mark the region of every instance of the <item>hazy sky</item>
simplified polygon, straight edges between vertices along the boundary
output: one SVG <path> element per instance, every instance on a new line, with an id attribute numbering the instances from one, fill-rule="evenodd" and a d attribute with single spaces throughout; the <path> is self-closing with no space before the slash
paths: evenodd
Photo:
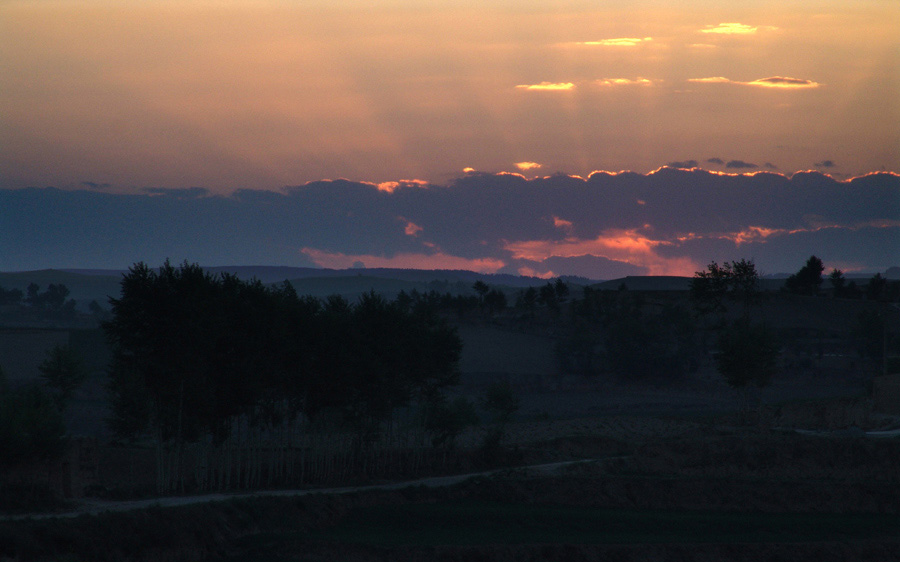
<path id="1" fill-rule="evenodd" d="M 140 259 L 187 258 L 211 265 L 252 261 L 335 266 L 347 263 L 552 273 L 689 273 L 709 260 L 747 257 L 746 231 L 771 259 L 769 271 L 790 267 L 800 255 L 835 249 L 833 263 L 862 271 L 895 264 L 900 234 L 896 176 L 882 174 L 875 182 L 888 203 L 856 201 L 868 210 L 848 223 L 822 218 L 840 215 L 853 177 L 881 171 L 900 172 L 900 3 L 896 0 L 592 1 L 395 1 L 0 0 L 0 188 L 12 203 L 0 211 L 0 269 L 63 266 L 125 266 Z M 330 204 L 325 231 L 291 231 L 291 216 L 278 216 L 286 228 L 253 242 L 245 237 L 203 254 L 195 243 L 200 233 L 167 245 L 120 247 L 122 234 L 91 213 L 114 193 L 116 205 L 156 208 L 142 217 L 172 225 L 186 208 L 161 206 L 150 199 L 207 200 L 203 211 L 214 226 L 227 206 L 245 234 L 272 218 L 246 200 L 249 190 L 266 191 L 297 204 L 293 220 Z M 650 211 L 648 201 L 664 176 L 650 174 L 665 165 L 739 174 L 720 177 L 727 191 L 753 185 L 795 190 L 812 184 L 788 180 L 795 171 L 817 169 L 840 182 L 827 182 L 826 209 L 812 210 L 807 199 L 790 198 L 789 220 L 773 219 L 780 211 L 752 205 L 736 209 L 745 216 L 720 219 L 737 198 L 706 208 L 699 174 L 679 178 L 681 193 Z M 522 180 L 562 173 L 577 177 L 515 184 L 526 187 L 480 203 L 494 205 L 481 219 L 495 222 L 483 239 L 460 229 L 478 198 L 465 186 L 490 184 L 503 172 L 520 173 Z M 432 193 L 401 212 L 397 194 L 378 219 L 381 234 L 397 227 L 399 239 L 374 238 L 357 224 L 368 209 L 342 212 L 375 194 L 381 197 L 423 189 Z M 93 235 L 82 254 L 28 240 L 41 220 Z M 52 204 L 61 194 L 42 191 L 34 200 L 11 191 L 46 186 L 89 192 L 63 218 Z M 545 198 L 531 193 L 536 186 L 560 186 L 570 207 L 552 212 Z M 636 171 L 641 188 L 627 177 L 609 183 L 585 181 L 595 170 Z M 512 232 L 503 229 L 521 211 L 544 226 Z M 316 183 L 306 191 L 333 190 L 320 198 L 295 195 L 309 182 L 340 177 L 357 183 Z M 663 231 L 666 212 L 696 218 Z M 579 217 L 586 204 L 622 206 Z M 440 235 L 435 229 L 449 215 L 460 218 Z M 602 186 L 622 193 L 582 194 Z M 739 175 L 766 171 L 757 181 Z M 848 199 L 871 197 L 863 188 Z M 278 252 L 264 244 L 277 238 Z"/>
<path id="2" fill-rule="evenodd" d="M 378 182 L 412 178 L 445 184 L 468 167 L 485 171 L 517 171 L 516 163 L 536 162 L 529 174 L 563 172 L 585 176 L 594 170 L 647 172 L 673 161 L 737 160 L 789 173 L 829 162 L 831 174 L 859 175 L 873 170 L 900 170 L 900 3 L 895 0 L 786 1 L 780 0 L 646 2 L 628 1 L 285 1 L 103 1 L 0 1 L 0 114 L 2 187 L 75 186 L 86 181 L 127 188 L 201 186 L 220 193 L 240 188 L 274 189 L 329 177 Z"/>

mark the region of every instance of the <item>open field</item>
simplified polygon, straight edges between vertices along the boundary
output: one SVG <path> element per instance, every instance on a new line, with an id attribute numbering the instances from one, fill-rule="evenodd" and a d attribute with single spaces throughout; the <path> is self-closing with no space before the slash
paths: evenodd
<path id="1" fill-rule="evenodd" d="M 229 481 L 215 497 L 204 498 L 195 479 L 179 492 L 187 494 L 152 506 L 157 474 L 152 442 L 111 443 L 107 426 L 106 366 L 110 356 L 100 331 L 57 326 L 27 327 L 11 325 L 0 335 L 11 381 L 18 384 L 35 377 L 44 349 L 66 341 L 84 355 L 90 374 L 67 409 L 66 424 L 72 435 L 85 435 L 89 453 L 77 458 L 92 470 L 91 478 L 59 489 L 80 491 L 63 504 L 48 499 L 44 507 L 70 513 L 70 517 L 0 521 L 0 561 L 53 560 L 622 560 L 900 560 L 900 438 L 877 438 L 875 431 L 900 429 L 900 412 L 874 411 L 873 378 L 883 366 L 859 351 L 855 322 L 878 303 L 768 293 L 755 314 L 777 326 L 780 345 L 777 371 L 766 389 L 739 393 L 722 379 L 707 343 L 694 345 L 691 368 L 634 376 L 611 369 L 602 330 L 593 333 L 599 368 L 589 373 L 566 371 L 558 357 L 572 331 L 571 317 L 546 311 L 530 316 L 511 310 L 499 315 L 447 313 L 461 335 L 460 384 L 449 391 L 450 398 L 466 397 L 481 420 L 455 437 L 455 446 L 440 446 L 423 432 L 415 443 L 385 440 L 362 471 L 332 472 L 353 459 L 341 448 L 350 434 L 338 424 L 318 433 L 299 427 L 284 457 L 309 462 L 310 437 L 328 445 L 317 479 L 270 481 L 265 496 L 253 496 L 267 484 Z M 520 408 L 502 425 L 484 406 L 485 390 L 497 382 L 510 383 Z M 674 304 L 689 309 L 684 292 L 647 292 L 638 296 L 645 315 Z M 234 452 L 268 458 L 281 450 L 262 438 L 255 443 L 235 441 Z M 421 478 L 480 472 L 482 476 L 443 482 L 440 488 L 424 486 Z M 398 412 L 406 432 L 417 412 L 410 408 Z M 548 464 L 557 468 L 535 471 L 515 467 Z M 7 502 L 20 516 L 29 506 Z"/>
<path id="2" fill-rule="evenodd" d="M 548 472 L 509 470 L 442 488 L 422 487 L 289 497 L 246 498 L 168 508 L 154 507 L 120 513 L 102 513 L 63 520 L 30 520 L 0 522 L 0 560 L 55 560 L 66 554 L 73 560 L 455 560 L 892 560 L 900 555 L 900 441 L 833 434 L 812 435 L 732 427 L 723 420 L 670 420 L 649 418 L 640 423 L 621 418 L 612 423 L 583 421 L 583 426 L 554 424 L 556 437 L 514 445 L 522 462 L 553 458 L 600 458 L 606 460 L 570 465 Z M 677 426 L 681 431 L 640 437 L 635 428 Z M 613 426 L 633 428 L 620 439 L 610 437 Z"/>

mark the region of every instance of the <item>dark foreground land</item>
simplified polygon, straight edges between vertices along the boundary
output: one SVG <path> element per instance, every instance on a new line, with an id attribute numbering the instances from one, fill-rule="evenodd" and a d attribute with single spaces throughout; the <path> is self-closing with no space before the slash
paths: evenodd
<path id="1" fill-rule="evenodd" d="M 603 561 L 881 561 L 900 560 L 900 441 L 897 391 L 874 384 L 874 376 L 889 367 L 866 348 L 857 323 L 873 302 L 772 294 L 756 313 L 778 327 L 780 346 L 777 371 L 765 389 L 754 395 L 739 394 L 722 379 L 700 337 L 683 357 L 651 342 L 686 343 L 659 321 L 655 333 L 613 318 L 603 325 L 618 326 L 629 335 L 618 339 L 616 329 L 586 331 L 563 314 L 478 315 L 456 320 L 464 345 L 460 361 L 461 381 L 451 394 L 477 404 L 495 382 L 508 382 L 516 391 L 519 409 L 512 421 L 471 426 L 447 443 L 429 448 L 412 467 L 397 461 L 342 475 L 323 463 L 317 480 L 282 481 L 279 486 L 352 486 L 341 493 L 281 490 L 279 495 L 252 495 L 269 484 L 181 488 L 186 495 L 151 506 L 119 503 L 120 499 L 156 502 L 157 467 L 152 446 L 126 447 L 105 438 L 103 419 L 109 415 L 102 365 L 75 396 L 66 421 L 72 434 L 98 435 L 93 480 L 79 483 L 86 498 L 39 497 L 27 488 L 17 505 L 10 479 L 0 491 L 0 508 L 14 516 L 0 517 L 0 561 L 383 561 L 544 560 Z M 411 486 L 373 490 L 372 485 L 440 475 L 482 471 L 486 474 L 444 487 Z M 688 298 L 684 291 L 663 295 L 648 293 L 636 301 L 652 321 Z M 9 333 L 7 361 L 32 354 L 20 341 L 65 337 L 49 329 L 35 334 L 18 327 Z M 595 354 L 602 347 L 629 351 L 617 374 L 611 354 Z M 888 329 L 878 328 L 869 340 L 886 350 Z M 240 490 L 242 497 L 200 495 L 215 489 Z M 582 460 L 550 470 L 514 468 Z M 73 332 L 67 340 L 88 350 L 84 334 Z M 654 376 L 630 376 L 632 362 Z M 627 292 L 620 291 L 607 302 L 631 302 Z M 377 459 L 401 458 L 391 450 Z M 109 352 L 85 354 L 97 361 Z M 753 403 L 758 410 L 739 413 Z"/>
<path id="2" fill-rule="evenodd" d="M 335 560 L 772 560 L 900 560 L 900 440 L 844 431 L 803 434 L 789 431 L 731 426 L 729 418 L 703 419 L 621 418 L 569 424 L 563 435 L 545 441 L 527 442 L 510 437 L 509 457 L 525 465 L 572 458 L 600 459 L 564 467 L 550 473 L 512 469 L 440 489 L 418 486 L 392 491 L 363 489 L 351 493 L 241 499 L 63 518 L 0 521 L 0 560 L 265 560 L 302 561 Z M 639 427 L 663 423 L 670 430 L 641 437 Z M 850 399 L 827 403 L 830 411 L 860 406 Z M 811 410 L 823 405 L 809 402 Z"/>

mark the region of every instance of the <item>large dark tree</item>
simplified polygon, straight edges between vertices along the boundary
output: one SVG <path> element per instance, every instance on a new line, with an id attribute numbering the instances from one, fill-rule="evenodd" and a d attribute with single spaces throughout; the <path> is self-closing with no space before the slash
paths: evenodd
<path id="1" fill-rule="evenodd" d="M 396 408 L 408 405 L 414 400 L 430 400 L 445 387 L 456 382 L 460 343 L 456 334 L 415 302 L 389 302 L 371 292 L 352 305 L 340 297 L 331 297 L 323 304 L 310 297 L 300 298 L 289 283 L 270 287 L 257 281 L 243 281 L 232 275 L 212 275 L 189 263 L 176 268 L 167 262 L 157 271 L 138 263 L 123 277 L 121 297 L 111 300 L 113 318 L 103 325 L 114 350 L 109 387 L 113 398 L 113 427 L 122 438 L 150 432 L 157 440 L 161 471 L 161 489 L 172 488 L 170 475 L 180 471 L 179 454 L 185 443 L 201 441 L 217 447 L 227 441 L 237 428 L 248 439 L 251 432 L 268 434 L 300 417 L 313 422 L 325 411 L 337 414 L 356 431 L 359 446 L 376 439 L 381 426 Z"/>
<path id="2" fill-rule="evenodd" d="M 707 266 L 706 270 L 697 272 L 691 281 L 690 292 L 694 307 L 701 316 L 713 313 L 723 313 L 727 309 L 725 301 L 730 300 L 741 302 L 745 316 L 749 315 L 750 308 L 757 301 L 759 294 L 759 276 L 752 261 L 742 259 L 738 261 L 726 262 L 721 265 L 714 261 Z"/>
<path id="3" fill-rule="evenodd" d="M 218 443 L 226 438 L 236 417 L 251 412 L 258 404 L 263 388 L 275 385 L 285 365 L 282 347 L 276 347 L 284 328 L 277 304 L 283 296 L 281 291 L 266 287 L 257 282 L 246 283 L 230 275 L 214 276 L 203 271 L 199 266 L 186 263 L 176 268 L 167 262 L 157 271 L 138 263 L 123 277 L 121 298 L 111 300 L 113 318 L 103 325 L 113 348 L 110 384 L 114 413 L 112 426 L 124 438 L 149 430 L 156 437 L 161 469 L 160 490 L 176 485 L 180 451 L 184 444 L 208 435 Z"/>
<path id="4" fill-rule="evenodd" d="M 52 396 L 38 384 L 33 382 L 13 389 L 8 383 L 1 368 L 0 370 L 0 453 L 0 468 L 7 468 L 22 463 L 51 459 L 59 456 L 63 451 L 65 443 L 65 428 L 61 414 Z"/>
<path id="5" fill-rule="evenodd" d="M 46 358 L 38 367 L 45 382 L 54 392 L 59 408 L 63 410 L 74 392 L 84 381 L 87 376 L 87 371 L 80 356 L 70 345 L 58 345 L 48 351 Z"/>
<path id="6" fill-rule="evenodd" d="M 742 314 L 738 320 L 729 325 L 723 317 L 718 329 L 718 354 L 716 358 L 717 369 L 730 386 L 740 389 L 761 388 L 767 385 L 777 370 L 779 347 L 776 337 L 766 325 L 752 322 L 750 311 L 759 298 L 759 276 L 752 261 L 743 260 L 719 266 L 715 261 L 709 264 L 706 271 L 697 272 L 691 283 L 691 296 L 697 310 L 702 314 L 717 312 L 721 314 L 726 311 L 725 300 L 729 298 L 741 304 Z"/>

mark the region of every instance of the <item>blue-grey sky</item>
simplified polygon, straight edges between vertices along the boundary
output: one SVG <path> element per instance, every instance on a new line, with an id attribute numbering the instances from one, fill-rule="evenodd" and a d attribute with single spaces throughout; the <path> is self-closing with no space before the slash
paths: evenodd
<path id="1" fill-rule="evenodd" d="M 531 180 L 519 174 L 471 172 L 445 185 L 399 182 L 376 184 L 344 180 L 313 182 L 280 190 L 240 190 L 228 195 L 215 195 L 201 188 L 183 189 L 150 188 L 131 194 L 108 193 L 93 184 L 76 191 L 47 188 L 0 190 L 0 271 L 58 268 L 124 268 L 139 260 L 155 266 L 167 258 L 209 265 L 282 265 L 348 268 L 353 266 L 475 270 L 549 277 L 566 274 L 605 279 L 631 275 L 691 275 L 713 260 L 753 259 L 762 273 L 794 272 L 814 253 L 828 266 L 851 272 L 881 271 L 900 262 L 900 175 L 880 172 L 842 182 L 818 172 L 795 173 L 791 178 L 775 172 L 721 173 L 665 167 L 652 173 L 597 173 L 585 178 L 560 174 Z"/>

